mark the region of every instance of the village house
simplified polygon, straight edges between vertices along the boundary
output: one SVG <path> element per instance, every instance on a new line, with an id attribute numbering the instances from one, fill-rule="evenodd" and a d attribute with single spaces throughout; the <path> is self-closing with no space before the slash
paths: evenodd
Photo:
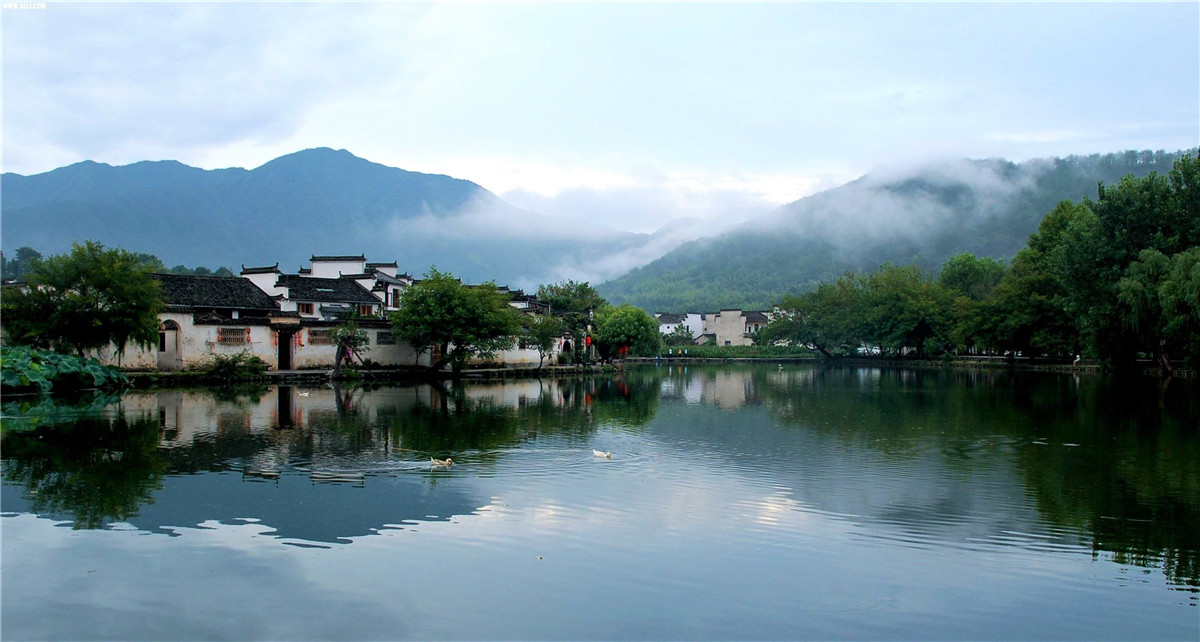
<path id="1" fill-rule="evenodd" d="M 187 276 L 156 273 L 153 278 L 160 282 L 166 307 L 160 314 L 160 330 L 157 345 L 150 347 L 127 346 L 125 353 L 118 358 L 114 349 L 101 350 L 95 356 L 103 362 L 115 363 L 119 360 L 123 367 L 137 369 L 177 370 L 200 367 L 210 362 L 215 355 L 230 355 L 247 352 L 269 363 L 275 361 L 273 324 L 283 320 L 280 308 L 273 299 L 244 279 L 237 277 Z"/>
<path id="2" fill-rule="evenodd" d="M 754 345 L 751 335 L 765 327 L 770 320 L 769 314 L 765 312 L 730 309 L 713 314 L 707 314 L 703 315 L 701 336 L 697 338 L 696 343 L 712 343 L 722 346 L 731 346 Z"/>
<path id="3" fill-rule="evenodd" d="M 157 274 L 153 277 L 160 282 L 166 307 L 160 315 L 159 344 L 148 348 L 131 346 L 118 358 L 113 347 L 95 354 L 101 361 L 133 369 L 182 370 L 201 368 L 211 363 L 215 357 L 248 354 L 259 358 L 272 370 L 332 367 L 337 351 L 331 337 L 331 330 L 340 324 L 335 312 L 351 310 L 350 304 L 364 305 L 357 311 L 373 311 L 375 317 L 359 321 L 369 340 L 359 356 L 383 365 L 428 365 L 428 355 L 419 356 L 408 344 L 394 339 L 387 321 L 379 317 L 380 301 L 339 284 L 334 291 L 347 294 L 343 299 L 325 301 L 331 305 L 316 305 L 328 293 L 308 291 L 324 288 L 327 283 L 319 279 L 288 290 L 298 294 L 302 301 L 312 300 L 313 314 L 300 314 L 296 300 L 286 310 L 281 304 L 283 297 L 268 294 L 248 278 Z M 284 277 L 285 287 L 296 285 Z M 361 290 L 353 281 L 347 283 Z"/>
<path id="4" fill-rule="evenodd" d="M 357 314 L 359 329 L 365 332 L 368 340 L 359 357 L 383 365 L 429 365 L 428 353 L 418 354 L 410 345 L 393 337 L 386 313 L 398 303 L 400 293 L 411 281 L 396 277 L 396 263 L 367 263 L 364 256 L 314 256 L 308 269 L 301 269 L 298 274 L 283 274 L 276 265 L 264 267 L 243 267 L 241 276 L 277 301 L 282 311 L 294 313 L 299 321 L 292 327 L 278 327 L 281 348 L 277 358 L 280 369 L 299 369 L 331 367 L 336 357 L 336 346 L 332 338 L 333 329 L 344 323 L 346 318 Z"/>
<path id="5" fill-rule="evenodd" d="M 333 363 L 336 349 L 328 334 L 350 314 L 357 313 L 359 327 L 366 332 L 370 343 L 364 357 L 383 364 L 399 363 L 429 365 L 431 355 L 425 351 L 419 357 L 410 347 L 392 337 L 386 313 L 398 309 L 400 298 L 406 288 L 417 282 L 411 275 L 398 273 L 398 263 L 369 263 L 364 255 L 338 256 L 312 255 L 309 268 L 301 268 L 296 275 L 283 274 L 277 264 L 265 267 L 243 267 L 241 275 L 277 301 L 282 311 L 297 313 L 300 323 L 292 338 L 295 345 L 293 359 L 281 354 L 279 360 L 293 368 L 322 367 Z M 542 360 L 537 350 L 519 338 L 514 347 L 496 354 L 488 363 L 517 367 L 536 367 Z M 527 314 L 548 314 L 550 305 L 522 291 L 502 286 L 497 290 L 509 299 L 509 304 Z M 553 360 L 566 343 L 561 338 L 546 355 L 547 360 Z"/>
<path id="6" fill-rule="evenodd" d="M 368 263 L 363 256 L 312 256 L 311 267 L 286 275 L 277 266 L 243 267 L 240 276 L 229 277 L 153 274 L 161 285 L 166 308 L 161 312 L 158 344 L 144 347 L 129 345 L 121 356 L 112 345 L 93 354 L 102 362 L 140 370 L 186 370 L 206 367 L 217 357 L 247 354 L 261 359 L 271 370 L 332 368 L 337 354 L 332 332 L 352 315 L 368 340 L 357 357 L 384 366 L 431 365 L 430 351 L 417 352 L 410 344 L 393 336 L 387 312 L 397 309 L 403 290 L 417 282 L 410 275 L 398 273 L 397 263 Z M 514 347 L 487 361 L 493 364 L 517 367 L 536 367 L 541 360 L 537 350 L 519 338 Z M 509 299 L 509 305 L 527 314 L 547 314 L 550 306 L 534 296 L 502 287 L 498 290 Z M 549 364 L 564 347 L 565 337 L 556 342 L 545 356 Z"/>
<path id="7" fill-rule="evenodd" d="M 687 329 L 693 340 L 699 337 L 703 332 L 703 322 L 702 315 L 697 313 L 673 314 L 669 313 L 656 313 L 654 316 L 659 320 L 659 332 L 663 335 L 670 335 L 676 332 L 677 328 L 681 325 Z"/>

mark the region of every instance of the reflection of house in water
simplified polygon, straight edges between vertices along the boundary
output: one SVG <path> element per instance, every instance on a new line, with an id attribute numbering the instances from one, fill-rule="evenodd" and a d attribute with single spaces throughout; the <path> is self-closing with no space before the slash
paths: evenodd
<path id="1" fill-rule="evenodd" d="M 318 387 L 308 388 L 270 387 L 256 394 L 223 398 L 206 391 L 137 391 L 124 396 L 119 409 L 128 416 L 159 418 L 160 452 L 168 463 L 168 472 L 152 503 L 145 503 L 128 522 L 147 531 L 171 532 L 173 527 L 190 527 L 210 522 L 241 525 L 250 517 L 276 537 L 314 542 L 337 542 L 421 521 L 440 520 L 474 512 L 490 503 L 488 497 L 473 497 L 469 483 L 437 483 L 442 477 L 454 478 L 454 471 L 431 471 L 427 446 L 408 444 L 404 439 L 430 440 L 420 423 L 443 412 L 466 419 L 464 426 L 474 427 L 482 415 L 483 422 L 519 420 L 527 406 L 544 403 L 581 409 L 586 405 L 588 383 L 579 381 L 528 381 L 469 384 L 452 390 L 428 385 L 374 389 Z M 478 448 L 470 434 L 454 448 Z M 397 418 L 418 424 L 411 431 L 398 427 Z M 497 438 L 509 438 L 502 429 Z"/>
<path id="2" fill-rule="evenodd" d="M 737 408 L 757 401 L 757 395 L 751 369 L 714 368 L 674 366 L 678 370 L 665 379 L 662 385 L 664 394 L 681 398 L 691 404 L 705 403 L 716 405 L 723 408 Z"/>
<path id="3" fill-rule="evenodd" d="M 131 392 L 122 399 L 121 410 L 129 416 L 157 416 L 161 424 L 160 443 L 173 471 L 205 474 L 168 475 L 149 503 L 126 521 L 150 532 L 173 532 L 174 527 L 190 527 L 210 522 L 239 525 L 249 518 L 272 530 L 266 534 L 285 539 L 335 543 L 420 521 L 445 521 L 456 515 L 468 514 L 489 503 L 488 497 L 471 497 L 465 484 L 432 487 L 426 459 L 399 451 L 388 438 L 360 439 L 362 429 L 387 425 L 386 417 L 431 402 L 431 386 L 411 386 L 373 391 L 343 390 L 340 397 L 329 387 L 299 391 L 290 387 L 269 388 L 260 395 L 223 400 L 206 391 Z M 241 468 L 242 475 L 210 473 Z"/>

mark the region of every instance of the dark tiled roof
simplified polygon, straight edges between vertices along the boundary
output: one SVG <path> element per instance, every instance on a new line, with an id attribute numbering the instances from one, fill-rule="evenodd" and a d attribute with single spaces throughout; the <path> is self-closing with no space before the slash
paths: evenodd
<path id="1" fill-rule="evenodd" d="M 288 299 L 293 300 L 329 303 L 380 304 L 380 300 L 352 279 L 317 278 L 294 275 L 280 275 L 276 285 L 288 288 Z"/>
<path id="2" fill-rule="evenodd" d="M 377 272 L 373 276 L 377 281 L 377 283 L 384 283 L 398 285 L 407 285 L 408 282 L 402 278 L 389 276 L 385 273 Z"/>
<path id="3" fill-rule="evenodd" d="M 764 312 L 748 311 L 743 314 L 748 322 L 767 323 L 769 322 L 769 320 Z"/>
<path id="4" fill-rule="evenodd" d="M 216 308 L 273 311 L 279 311 L 273 299 L 244 277 L 185 276 L 168 274 L 155 274 L 154 278 L 162 284 L 162 291 L 167 305 L 197 308 Z"/>
<path id="5" fill-rule="evenodd" d="M 664 314 L 659 314 L 658 319 L 661 324 L 676 324 L 686 322 L 686 315 L 682 314 Z"/>
<path id="6" fill-rule="evenodd" d="M 242 265 L 241 275 L 252 274 L 279 273 L 278 263 L 274 264 L 276 265 L 263 267 L 247 267 Z"/>
<path id="7" fill-rule="evenodd" d="M 389 263 L 375 262 L 370 262 L 366 263 L 366 269 L 379 268 L 384 268 L 389 267 L 394 268 L 398 268 L 398 262 L 394 261 Z"/>
<path id="8" fill-rule="evenodd" d="M 324 262 L 337 262 L 360 261 L 365 261 L 365 255 L 351 256 L 326 256 L 312 255 L 309 261 Z"/>

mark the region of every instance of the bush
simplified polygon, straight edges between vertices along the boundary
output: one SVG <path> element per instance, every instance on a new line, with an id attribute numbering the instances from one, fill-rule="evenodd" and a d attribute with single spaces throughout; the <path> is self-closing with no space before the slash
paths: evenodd
<path id="1" fill-rule="evenodd" d="M 113 366 L 106 366 L 91 358 L 85 358 L 22 346 L 0 346 L 0 387 L 10 392 L 35 392 L 47 393 L 52 391 L 77 390 L 90 388 L 105 389 L 118 389 L 129 385 L 129 380 Z"/>
<path id="2" fill-rule="evenodd" d="M 248 352 L 243 351 L 232 355 L 225 355 L 213 354 L 211 359 L 203 371 L 205 376 L 211 379 L 225 382 L 261 378 L 268 367 L 262 359 Z"/>

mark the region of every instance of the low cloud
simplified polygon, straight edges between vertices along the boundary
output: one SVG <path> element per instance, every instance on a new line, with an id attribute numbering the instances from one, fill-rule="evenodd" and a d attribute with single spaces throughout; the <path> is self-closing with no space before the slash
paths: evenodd
<path id="1" fill-rule="evenodd" d="M 504 199 L 526 209 L 580 222 L 581 224 L 612 228 L 641 233 L 653 233 L 679 219 L 695 219 L 710 222 L 714 228 L 727 228 L 736 223 L 763 215 L 778 205 L 767 200 L 760 194 L 739 187 L 702 184 L 695 179 L 651 183 L 643 181 L 631 186 L 602 189 L 582 186 L 565 189 L 552 195 L 545 195 L 525 189 L 514 189 L 503 194 Z"/>
<path id="2" fill-rule="evenodd" d="M 785 230 L 791 233 L 824 239 L 843 249 L 890 239 L 919 240 L 948 225 L 960 226 L 999 213 L 1020 191 L 1033 188 L 1036 175 L 1043 169 L 1036 163 L 1016 166 L 1004 161 L 973 161 L 964 159 L 928 161 L 915 164 L 886 166 L 840 188 L 824 192 L 784 207 L 758 222 L 762 228 Z"/>

